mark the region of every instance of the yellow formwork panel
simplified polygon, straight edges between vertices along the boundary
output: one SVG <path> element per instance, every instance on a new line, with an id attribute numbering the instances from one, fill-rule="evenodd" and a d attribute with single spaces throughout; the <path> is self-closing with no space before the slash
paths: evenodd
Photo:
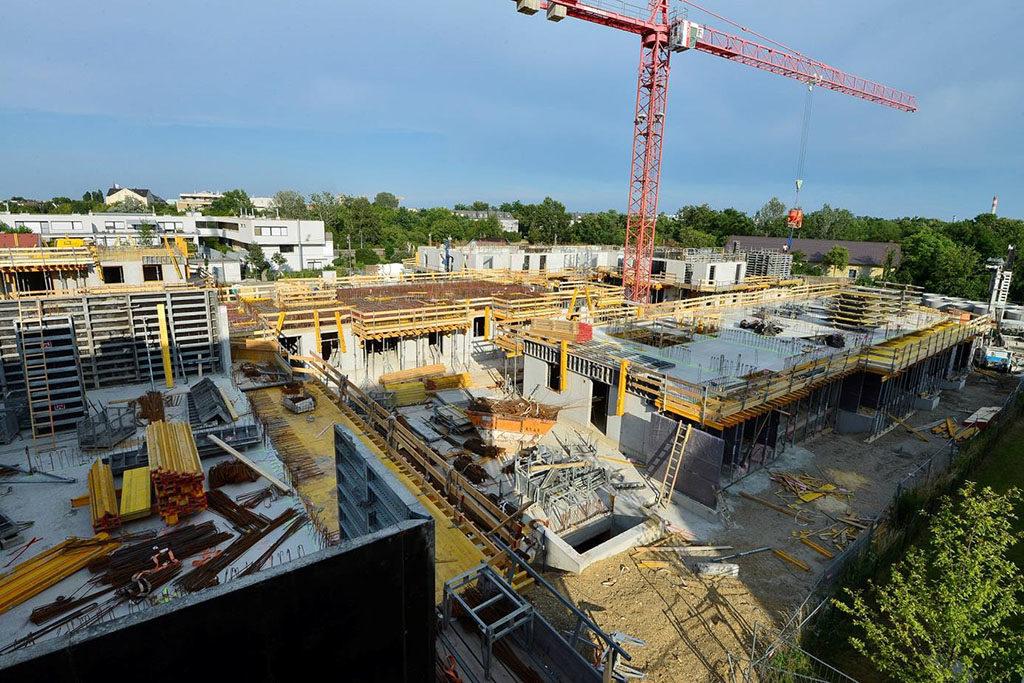
<path id="1" fill-rule="evenodd" d="M 120 514 L 123 521 L 143 518 L 151 515 L 151 482 L 149 466 L 130 469 L 124 472 L 120 505 Z"/>
<path id="2" fill-rule="evenodd" d="M 427 496 L 414 482 L 401 472 L 393 462 L 341 412 L 319 385 L 311 382 L 305 385 L 307 391 L 315 397 L 316 405 L 312 423 L 306 420 L 307 413 L 295 415 L 279 405 L 279 390 L 273 388 L 257 390 L 251 393 L 267 392 L 275 411 L 270 417 L 278 417 L 286 421 L 309 452 L 314 456 L 324 472 L 324 476 L 298 483 L 297 487 L 301 495 L 318 508 L 322 519 L 333 533 L 338 531 L 336 475 L 334 455 L 334 423 L 343 424 L 365 444 L 430 513 L 435 518 L 435 598 L 437 603 L 442 602 L 444 582 L 486 561 L 483 553 Z"/>

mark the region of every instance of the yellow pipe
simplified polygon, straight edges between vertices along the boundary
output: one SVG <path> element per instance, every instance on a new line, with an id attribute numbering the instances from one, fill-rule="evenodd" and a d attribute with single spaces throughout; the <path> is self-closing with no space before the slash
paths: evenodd
<path id="1" fill-rule="evenodd" d="M 334 314 L 337 328 L 339 348 L 342 353 L 347 353 L 347 349 L 340 312 L 336 310 Z"/>
<path id="2" fill-rule="evenodd" d="M 484 339 L 491 339 L 491 326 L 492 314 L 490 306 L 485 306 L 484 313 Z"/>
<path id="3" fill-rule="evenodd" d="M 157 304 L 157 310 L 161 350 L 163 366 L 167 389 L 174 388 L 174 382 L 169 345 L 168 327 L 165 315 L 166 313 L 164 304 Z"/>
<path id="4" fill-rule="evenodd" d="M 315 353 L 322 356 L 322 340 L 320 326 L 319 310 L 313 310 L 313 322 L 315 342 Z"/>
<path id="5" fill-rule="evenodd" d="M 625 409 L 625 403 L 627 379 L 627 373 L 629 365 L 629 360 L 621 359 L 619 369 L 619 378 L 617 392 L 616 415 L 620 416 L 624 415 Z"/>
<path id="6" fill-rule="evenodd" d="M 560 344 L 560 381 L 559 392 L 565 392 L 567 388 L 567 368 L 568 346 L 568 342 L 563 340 Z"/>
<path id="7" fill-rule="evenodd" d="M 592 316 L 596 311 L 593 300 L 591 296 L 591 290 L 588 285 L 585 289 L 585 295 L 589 311 Z"/>

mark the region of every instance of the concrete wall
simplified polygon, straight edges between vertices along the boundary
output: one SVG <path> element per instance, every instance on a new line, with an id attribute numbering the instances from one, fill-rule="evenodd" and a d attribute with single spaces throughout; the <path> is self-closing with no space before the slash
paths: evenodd
<path id="1" fill-rule="evenodd" d="M 386 530 L 283 565 L 95 627 L 75 636 L 46 641 L 0 659 L 0 679 L 7 681 L 96 681 L 109 679 L 114 671 L 135 672 L 145 681 L 293 681 L 335 676 L 344 680 L 418 682 L 434 679 L 434 544 L 433 521 L 404 522 Z"/>
<path id="2" fill-rule="evenodd" d="M 431 344 L 428 335 L 399 339 L 394 346 L 387 347 L 384 351 L 367 353 L 352 332 L 350 326 L 343 326 L 347 351 L 334 353 L 329 360 L 357 386 L 375 385 L 382 374 L 433 364 L 443 364 L 449 371 L 460 372 L 465 370 L 471 358 L 473 338 L 471 329 L 467 332 L 450 332 L 443 335 L 443 349 L 439 345 Z M 299 332 L 301 352 L 317 351 L 313 330 Z M 336 325 L 321 324 L 321 333 L 336 332 Z"/>
<path id="3" fill-rule="evenodd" d="M 571 371 L 567 373 L 567 386 L 561 391 L 555 391 L 548 388 L 548 363 L 530 356 L 524 356 L 523 395 L 539 402 L 564 407 L 559 414 L 559 420 L 571 421 L 585 425 L 590 422 L 593 382 L 589 379 Z"/>

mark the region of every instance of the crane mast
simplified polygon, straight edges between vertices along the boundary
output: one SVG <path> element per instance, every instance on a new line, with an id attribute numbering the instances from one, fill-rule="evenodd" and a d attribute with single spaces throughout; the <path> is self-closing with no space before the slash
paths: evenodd
<path id="1" fill-rule="evenodd" d="M 642 35 L 636 99 L 630 180 L 623 263 L 623 284 L 628 287 L 632 301 L 648 301 L 650 297 L 650 276 L 654 251 L 654 242 L 658 212 L 658 201 L 670 68 L 668 9 L 668 0 L 652 0 L 650 22 L 655 28 Z"/>
<path id="2" fill-rule="evenodd" d="M 543 10 L 550 21 L 557 22 L 567 18 L 576 18 L 637 35 L 640 39 L 640 51 L 623 265 L 623 283 L 632 301 L 642 303 L 650 301 L 651 271 L 654 252 L 671 57 L 672 52 L 696 50 L 899 110 L 913 112 L 918 108 L 914 96 L 887 86 L 850 74 L 779 45 L 770 47 L 684 19 L 670 17 L 668 0 L 649 0 L 646 9 L 638 8 L 627 14 L 627 4 L 617 0 L 515 0 L 518 12 L 531 15 Z"/>

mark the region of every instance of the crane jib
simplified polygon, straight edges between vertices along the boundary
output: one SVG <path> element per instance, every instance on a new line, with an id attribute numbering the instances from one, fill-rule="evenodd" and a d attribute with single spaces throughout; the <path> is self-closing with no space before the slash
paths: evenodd
<path id="1" fill-rule="evenodd" d="M 753 34 L 777 46 L 770 47 L 685 19 L 669 19 L 668 0 L 649 0 L 646 8 L 605 0 L 515 0 L 517 12 L 531 15 L 543 10 L 551 22 L 575 18 L 641 36 L 641 49 L 628 203 L 623 278 L 632 300 L 643 303 L 649 300 L 667 98 L 670 52 L 695 50 L 906 112 L 917 111 L 916 97 L 891 87 L 853 75 L 795 52 L 758 34 Z"/>

